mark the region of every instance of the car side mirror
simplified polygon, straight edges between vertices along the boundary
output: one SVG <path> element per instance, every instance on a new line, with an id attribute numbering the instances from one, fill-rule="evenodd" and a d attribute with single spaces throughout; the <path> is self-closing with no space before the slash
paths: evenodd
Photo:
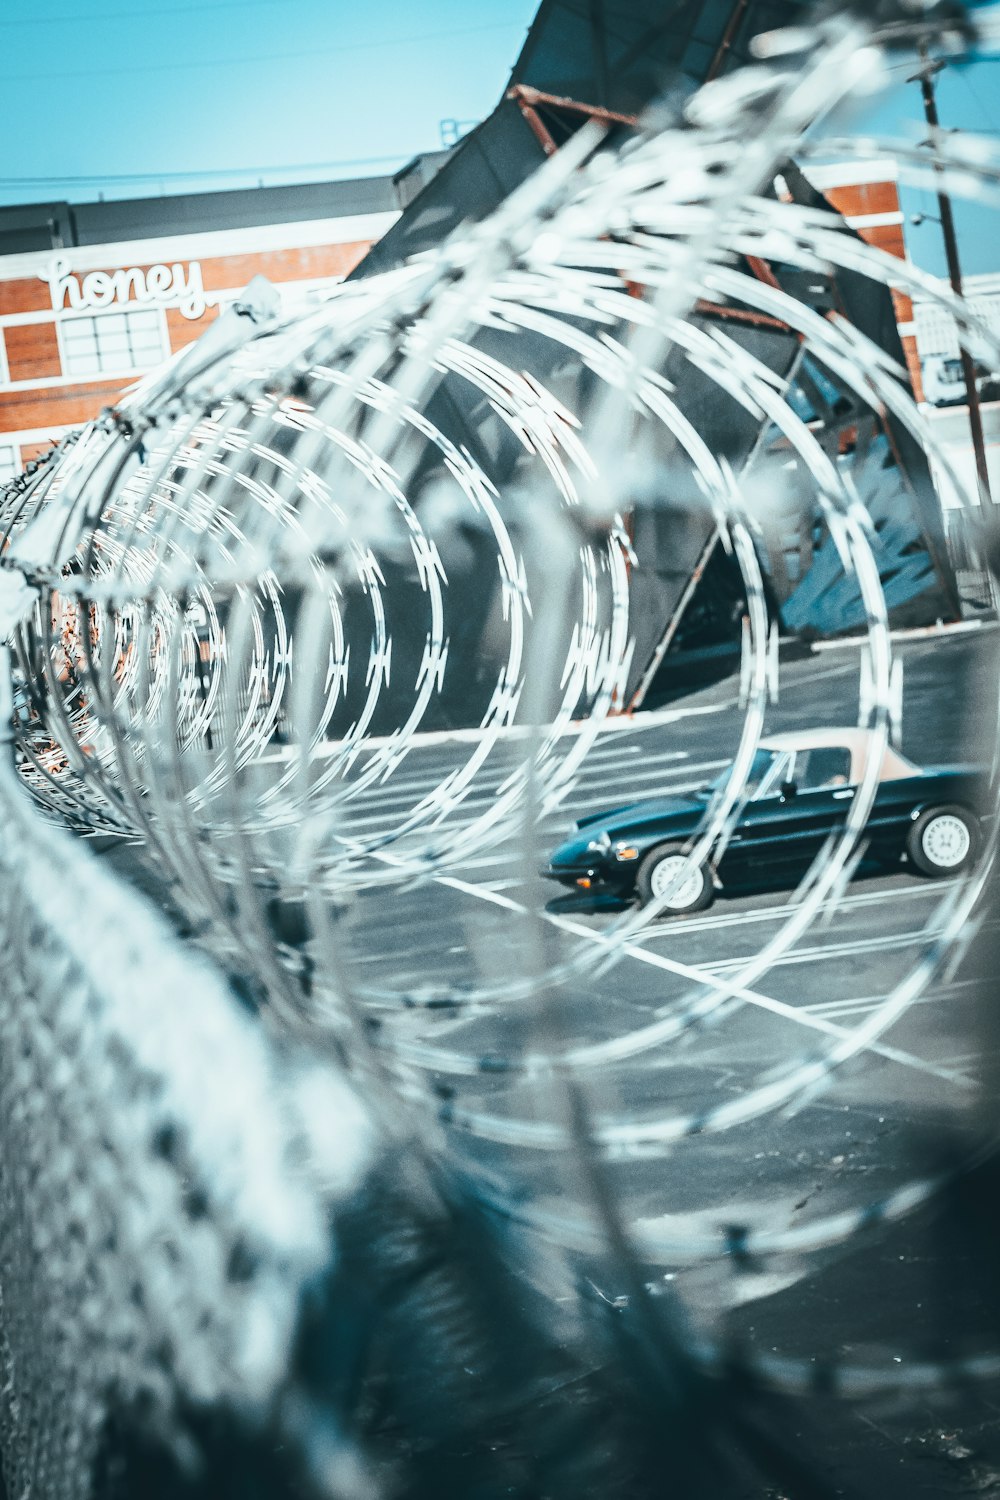
<path id="1" fill-rule="evenodd" d="M 782 800 L 789 800 L 793 798 L 797 795 L 797 787 L 795 783 L 791 781 L 786 781 L 781 784 L 780 793 Z"/>

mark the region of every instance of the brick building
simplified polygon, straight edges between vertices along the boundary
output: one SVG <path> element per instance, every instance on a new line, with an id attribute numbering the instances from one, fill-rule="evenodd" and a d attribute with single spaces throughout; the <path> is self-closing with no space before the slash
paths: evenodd
<path id="1" fill-rule="evenodd" d="M 904 218 L 900 203 L 897 165 L 892 159 L 808 167 L 808 181 L 846 221 L 865 242 L 900 259 L 906 258 Z M 897 323 L 916 399 L 924 400 L 921 368 L 913 303 L 908 294 L 895 290 L 892 294 Z"/>
<path id="2" fill-rule="evenodd" d="M 898 292 L 893 294 L 899 330 L 917 400 L 922 402 L 931 433 L 964 488 L 957 494 L 951 475 L 932 457 L 931 472 L 947 521 L 949 537 L 956 531 L 954 513 L 977 500 L 978 480 L 962 371 L 958 330 L 951 316 L 936 302 L 912 299 Z M 897 256 L 904 256 L 904 216 L 901 212 L 894 163 L 885 161 L 854 169 L 839 165 L 809 170 L 810 179 L 865 240 Z M 997 399 L 1000 370 L 981 368 L 979 384 L 986 459 L 993 501 L 1000 497 L 1000 403 Z M 1000 337 L 1000 273 L 965 276 L 963 289 L 971 312 Z"/>
<path id="3" fill-rule="evenodd" d="M 0 208 L 0 483 L 58 438 L 95 415 L 137 378 L 198 337 L 217 314 L 257 274 L 264 274 L 284 293 L 303 299 L 319 297 L 352 270 L 434 173 L 446 153 L 421 156 L 397 175 L 328 183 L 78 205 L 55 203 Z"/>
<path id="4" fill-rule="evenodd" d="M 448 153 L 421 156 L 396 175 L 329 183 L 88 204 L 47 203 L 0 209 L 0 483 L 59 437 L 95 415 L 129 384 L 195 338 L 258 272 L 285 291 L 302 298 L 318 297 L 349 274 L 435 173 Z M 867 241 L 897 256 L 906 253 L 894 162 L 810 167 L 809 180 Z M 918 400 L 923 397 L 913 306 L 904 294 L 894 293 L 898 324 Z"/>

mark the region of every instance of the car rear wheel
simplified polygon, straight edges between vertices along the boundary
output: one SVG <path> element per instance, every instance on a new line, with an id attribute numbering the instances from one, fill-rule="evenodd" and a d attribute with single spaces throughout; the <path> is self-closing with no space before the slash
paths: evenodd
<path id="1" fill-rule="evenodd" d="M 970 865 L 975 857 L 977 844 L 977 831 L 974 819 L 967 810 L 959 806 L 945 806 L 926 810 L 915 822 L 907 838 L 907 851 L 913 865 L 925 875 L 942 877 L 959 873 Z"/>
<path id="2" fill-rule="evenodd" d="M 664 915 L 678 915 L 704 910 L 712 903 L 714 890 L 710 873 L 704 865 L 692 867 L 683 850 L 675 846 L 660 846 L 648 854 L 638 869 L 636 880 L 636 889 L 641 903 L 644 907 L 666 895 L 661 908 Z"/>

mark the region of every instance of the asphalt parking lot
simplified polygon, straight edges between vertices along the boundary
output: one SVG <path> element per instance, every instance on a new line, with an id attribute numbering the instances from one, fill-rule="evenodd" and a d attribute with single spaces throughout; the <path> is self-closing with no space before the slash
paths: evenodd
<path id="1" fill-rule="evenodd" d="M 936 932 L 951 882 L 926 881 L 905 870 L 854 881 L 841 901 L 749 985 L 739 975 L 794 914 L 790 892 L 722 898 L 704 915 L 658 922 L 609 958 L 608 939 L 624 915 L 611 904 L 568 895 L 532 872 L 575 818 L 639 795 L 683 791 L 703 783 L 730 760 L 743 717 L 733 682 L 719 684 L 660 714 L 619 724 L 599 738 L 563 807 L 544 819 L 528 856 L 511 840 L 405 888 L 364 892 L 344 919 L 350 968 L 385 1048 L 413 1075 L 447 1095 L 452 1145 L 476 1170 L 511 1184 L 556 1220 L 575 1200 L 579 1185 L 563 1177 L 559 1154 L 503 1140 L 506 1130 L 546 1116 L 546 1083 L 512 1077 L 506 1062 L 543 1045 L 531 1009 L 515 991 L 538 963 L 565 974 L 557 988 L 559 1044 L 603 1059 L 584 1076 L 591 1118 L 608 1122 L 656 1118 L 676 1122 L 738 1101 L 834 1046 L 875 1016 L 886 995 L 910 973 Z M 723 1131 L 685 1136 L 656 1154 L 619 1152 L 609 1171 L 622 1219 L 638 1244 L 668 1244 L 732 1228 L 804 1230 L 882 1199 L 939 1165 L 938 1151 L 965 1138 L 983 1072 L 999 1059 L 981 1024 L 982 972 L 996 939 L 990 918 L 967 954 L 815 1094 L 793 1109 L 767 1108 Z M 966 1348 L 982 1330 L 983 1267 L 969 1268 L 965 1240 L 950 1242 L 930 1216 L 918 1216 L 867 1239 L 723 1270 L 652 1255 L 645 1272 L 676 1287 L 707 1330 L 736 1329 L 753 1347 L 812 1360 L 866 1351 L 873 1362 L 905 1362 L 926 1351 L 930 1318 L 939 1354 Z M 979 1392 L 959 1399 L 863 1408 L 825 1404 L 801 1420 L 813 1422 L 808 1442 L 850 1495 L 999 1494 L 997 1409 Z M 998 709 L 995 633 L 899 643 L 904 679 L 901 749 L 919 764 L 989 759 Z M 767 732 L 857 722 L 859 653 L 847 647 L 784 662 L 779 702 L 768 712 Z M 359 798 L 351 815 L 363 836 L 385 832 L 469 750 L 457 741 L 422 746 L 388 783 Z M 733 980 L 736 994 L 708 1024 L 617 1059 L 599 1048 L 655 1025 L 704 988 L 705 976 Z M 502 776 L 463 804 L 458 822 L 488 810 Z M 461 1003 L 476 987 L 497 993 L 495 1002 Z"/>
<path id="2" fill-rule="evenodd" d="M 873 1036 L 815 1092 L 775 1104 L 760 1092 L 849 1040 L 914 968 L 933 939 L 953 883 L 926 880 L 904 870 L 862 879 L 750 981 L 743 972 L 795 914 L 794 894 L 783 890 L 720 899 L 702 915 L 660 921 L 612 949 L 608 943 L 630 912 L 567 893 L 535 872 L 575 819 L 626 800 L 696 787 L 729 763 L 744 719 L 736 683 L 728 680 L 653 714 L 615 722 L 598 738 L 562 803 L 533 829 L 447 862 L 422 879 L 362 889 L 337 920 L 338 959 L 398 1080 L 438 1128 L 444 1118 L 449 1151 L 473 1172 L 563 1228 L 577 1221 L 586 1196 L 567 1152 L 522 1143 L 533 1125 L 553 1119 L 552 1076 L 522 1077 L 517 1064 L 553 1045 L 578 1052 L 589 1118 L 600 1126 L 655 1119 L 677 1129 L 661 1150 L 610 1152 L 606 1176 L 649 1285 L 679 1291 L 696 1328 L 710 1336 L 734 1336 L 751 1351 L 813 1362 L 859 1361 L 883 1370 L 1000 1347 L 993 1227 L 978 1211 L 1000 1201 L 997 1182 L 979 1183 L 975 1222 L 952 1202 L 852 1236 L 825 1231 L 952 1162 L 984 1115 L 983 1076 L 995 1082 L 1000 1053 L 988 1003 L 1000 957 L 994 902 L 975 941 L 883 1032 Z M 962 1387 L 856 1404 L 819 1396 L 794 1400 L 782 1419 L 787 1433 L 837 1493 L 854 1497 L 1000 1496 L 1000 1402 L 996 1390 Z M 989 759 L 997 740 L 999 633 L 984 630 L 897 644 L 904 667 L 901 750 L 918 764 Z M 385 840 L 371 868 L 389 867 L 402 851 L 392 836 L 415 806 L 476 751 L 473 736 L 421 740 L 387 780 L 359 792 L 338 830 L 346 840 Z M 856 647 L 783 658 L 778 702 L 769 708 L 764 732 L 856 723 L 861 681 Z M 477 775 L 472 793 L 431 834 L 436 848 L 492 809 L 525 744 L 514 739 Z M 776 1231 L 788 1238 L 779 1254 L 712 1261 L 684 1247 Z M 624 1293 L 612 1265 L 578 1244 L 570 1252 L 580 1274 L 598 1277 L 597 1294 L 613 1301 Z M 716 979 L 728 983 L 727 997 L 698 1026 L 670 1031 L 678 1007 L 712 994 Z M 539 973 L 559 975 L 541 1022 L 536 996 Z M 782 1492 L 749 1480 L 739 1500 L 780 1500 Z M 688 1132 L 691 1121 L 722 1110 L 727 1128 Z"/>

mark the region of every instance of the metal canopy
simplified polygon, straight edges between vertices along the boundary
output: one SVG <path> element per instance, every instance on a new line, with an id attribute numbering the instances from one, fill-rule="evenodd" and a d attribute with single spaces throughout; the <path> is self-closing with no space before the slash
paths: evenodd
<path id="1" fill-rule="evenodd" d="M 441 243 L 458 225 L 486 217 L 592 114 L 606 121 L 612 140 L 654 99 L 681 104 L 699 85 L 749 60 L 752 37 L 797 20 L 806 8 L 795 0 L 733 0 L 659 4 L 653 0 L 543 0 L 501 101 L 489 117 L 461 141 L 441 170 L 353 274 L 357 278 L 381 272 Z M 624 700 L 634 707 L 671 690 L 676 658 L 727 652 L 737 636 L 743 590 L 727 556 L 713 556 L 711 524 L 685 488 L 684 477 L 662 470 L 671 491 L 660 506 L 637 510 L 630 520 L 644 563 L 631 577 L 635 654 Z M 854 431 L 854 413 L 833 393 L 833 406 L 818 413 L 833 454 L 858 447 L 858 463 L 870 486 L 880 574 L 894 585 L 888 599 L 894 623 L 917 624 L 955 615 L 957 595 L 938 504 L 923 453 L 895 423 L 884 423 L 882 433 Z M 772 606 L 783 626 L 809 636 L 830 634 L 863 625 L 861 600 L 842 587 L 840 563 L 809 520 L 809 497 L 802 495 L 803 512 L 765 538 L 764 568 Z M 717 452 L 724 452 L 737 473 L 766 442 L 758 423 L 736 417 L 729 401 L 685 365 L 674 398 Z M 890 295 L 859 276 L 841 273 L 819 300 L 834 305 L 899 361 L 902 353 Z M 785 326 L 755 317 L 742 323 L 739 309 L 698 306 L 695 320 L 726 318 L 726 332 L 785 379 L 798 367 L 801 343 Z M 450 431 L 473 452 L 494 452 L 499 484 L 510 483 L 516 460 L 494 414 L 452 389 L 440 397 L 450 406 Z M 518 364 L 528 368 L 574 410 L 584 370 L 547 367 L 553 353 L 521 334 Z M 488 589 L 470 588 L 464 645 L 488 653 L 492 604 Z M 813 305 L 812 292 L 790 281 L 785 269 L 761 264 L 752 269 Z M 819 200 L 798 172 L 788 169 L 793 196 L 799 201 Z M 884 475 L 869 450 L 875 441 L 891 475 Z M 892 492 L 892 510 L 882 516 L 879 498 Z M 460 720 L 463 707 L 456 700 L 445 711 Z M 793 574 L 787 560 L 796 550 L 800 561 Z"/>
<path id="2" fill-rule="evenodd" d="M 804 8 L 797 0 L 706 0 L 667 0 L 659 5 L 647 0 L 543 0 L 511 76 L 510 81 L 614 110 L 637 113 L 654 98 L 677 89 L 687 94 L 728 67 L 749 61 L 749 44 L 754 36 L 791 22 Z"/>
<path id="3" fill-rule="evenodd" d="M 749 43 L 754 36 L 794 20 L 804 7 L 796 0 L 704 0 L 700 5 L 678 0 L 662 5 L 653 0 L 543 0 L 501 101 L 491 115 L 461 141 L 435 178 L 352 274 L 356 277 L 377 274 L 442 241 L 460 222 L 481 220 L 537 168 L 546 153 L 530 118 L 534 107 L 527 90 L 555 97 L 547 112 L 556 113 L 566 134 L 594 110 L 635 117 L 654 99 L 674 96 L 679 103 L 709 78 L 749 59 Z M 560 101 L 591 109 L 572 114 Z M 560 132 L 549 128 L 558 145 Z"/>

